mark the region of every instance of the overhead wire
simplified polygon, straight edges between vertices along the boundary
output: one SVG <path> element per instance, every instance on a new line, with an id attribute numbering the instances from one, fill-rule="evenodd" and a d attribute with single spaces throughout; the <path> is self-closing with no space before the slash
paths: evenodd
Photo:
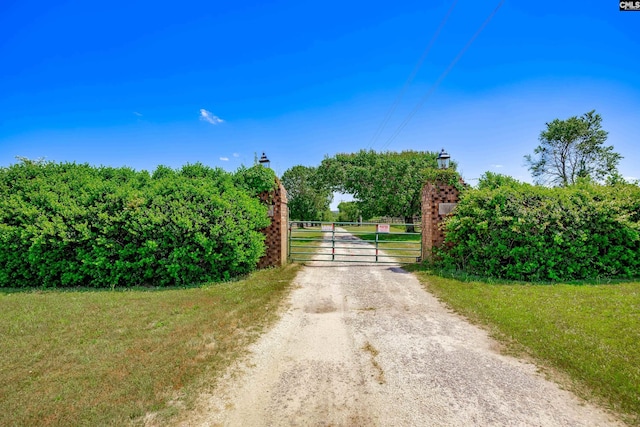
<path id="1" fill-rule="evenodd" d="M 452 4 L 443 18 L 439 25 L 412 71 L 411 73 L 405 82 L 401 90 L 379 125 L 370 141 L 370 149 L 376 143 L 379 137 L 384 130 L 387 124 L 404 95 L 406 91 L 411 84 L 429 53 L 435 41 L 438 37 L 442 29 L 448 20 L 458 1 L 459 0 L 454 0 Z"/>
<path id="2" fill-rule="evenodd" d="M 417 112 L 427 100 L 457 63 L 475 40 L 488 24 L 502 6 L 505 0 L 501 0 L 495 9 L 491 13 L 456 56 L 444 71 L 407 116 L 381 148 L 384 149 L 396 138 L 411 120 Z"/>

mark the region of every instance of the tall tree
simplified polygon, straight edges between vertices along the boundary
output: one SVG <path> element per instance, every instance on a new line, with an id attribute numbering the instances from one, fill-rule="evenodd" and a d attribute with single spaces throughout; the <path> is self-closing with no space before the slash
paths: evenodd
<path id="1" fill-rule="evenodd" d="M 361 213 L 358 207 L 356 202 L 350 201 L 346 202 L 342 202 L 337 205 L 339 212 L 338 217 L 338 221 L 345 222 L 356 222 L 359 220 Z"/>
<path id="2" fill-rule="evenodd" d="M 566 120 L 556 119 L 546 124 L 547 128 L 541 132 L 539 139 L 541 143 L 534 151 L 534 155 L 526 155 L 525 160 L 532 175 L 537 183 L 564 186 L 574 184 L 580 178 L 588 178 L 600 182 L 617 173 L 617 165 L 622 156 L 613 151 L 613 146 L 604 146 L 608 133 L 601 128 L 602 117 L 593 110 L 579 117 L 573 116 Z"/>
<path id="3" fill-rule="evenodd" d="M 317 168 L 298 165 L 286 170 L 282 177 L 282 183 L 287 191 L 288 203 L 290 218 L 295 220 L 308 221 L 321 220 L 329 209 L 330 204 L 332 200 L 332 191 L 318 179 Z"/>
<path id="4" fill-rule="evenodd" d="M 364 217 L 371 217 L 380 215 L 402 217 L 407 225 L 407 231 L 413 231 L 413 216 L 421 214 L 421 191 L 425 181 L 425 170 L 437 167 L 437 152 L 410 151 L 396 152 L 376 152 L 372 150 L 362 150 L 352 154 L 338 154 L 332 157 L 328 157 L 323 160 L 318 170 L 322 179 L 331 186 L 333 190 L 352 194 Z M 456 168 L 454 163 L 451 167 Z"/>

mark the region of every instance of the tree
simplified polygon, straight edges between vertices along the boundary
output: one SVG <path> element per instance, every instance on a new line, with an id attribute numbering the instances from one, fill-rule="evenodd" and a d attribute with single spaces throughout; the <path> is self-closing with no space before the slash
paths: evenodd
<path id="1" fill-rule="evenodd" d="M 539 139 L 541 143 L 534 151 L 534 156 L 526 155 L 525 160 L 532 175 L 537 183 L 564 186 L 574 184 L 581 178 L 587 178 L 601 183 L 608 177 L 617 173 L 617 165 L 622 156 L 613 151 L 613 146 L 604 146 L 608 133 L 601 128 L 602 117 L 593 110 L 580 117 L 574 116 L 566 120 L 556 119 L 546 124 L 547 128 L 541 132 Z"/>
<path id="2" fill-rule="evenodd" d="M 248 168 L 243 165 L 238 168 L 233 176 L 234 183 L 237 187 L 242 188 L 255 197 L 266 191 L 271 191 L 277 188 L 276 177 L 272 169 L 255 163 L 253 166 Z"/>
<path id="3" fill-rule="evenodd" d="M 287 191 L 288 203 L 290 218 L 295 220 L 306 221 L 312 221 L 326 218 L 327 212 L 332 199 L 332 191 L 317 178 L 317 168 L 298 165 L 286 170 L 282 177 L 282 183 Z"/>
<path id="4" fill-rule="evenodd" d="M 421 214 L 421 190 L 426 180 L 425 170 L 437 168 L 437 153 L 433 152 L 410 151 L 396 152 L 376 152 L 372 150 L 362 150 L 352 154 L 338 154 L 333 157 L 328 157 L 323 160 L 319 168 L 319 175 L 333 190 L 352 194 L 357 205 L 364 217 L 383 215 L 403 217 L 409 233 L 413 231 L 413 216 Z"/>
<path id="5" fill-rule="evenodd" d="M 356 202 L 342 202 L 337 205 L 339 212 L 338 217 L 338 221 L 343 222 L 356 222 L 359 220 L 361 213 L 358 207 Z"/>
<path id="6" fill-rule="evenodd" d="M 519 187 L 523 185 L 526 185 L 512 177 L 505 175 L 487 171 L 479 177 L 478 186 L 478 190 L 489 189 L 493 190 L 502 187 Z"/>

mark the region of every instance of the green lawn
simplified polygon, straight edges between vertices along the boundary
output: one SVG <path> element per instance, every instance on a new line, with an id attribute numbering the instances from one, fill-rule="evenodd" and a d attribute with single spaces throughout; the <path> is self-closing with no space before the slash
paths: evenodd
<path id="1" fill-rule="evenodd" d="M 292 254 L 292 257 L 300 260 L 296 262 L 304 263 L 304 260 L 310 260 L 320 247 L 331 247 L 331 241 L 324 241 L 324 234 L 319 227 L 308 227 L 303 229 L 293 228 L 292 233 L 293 240 L 291 242 L 290 251 L 298 253 Z M 324 259 L 330 257 L 329 253 Z"/>
<path id="2" fill-rule="evenodd" d="M 566 375 L 567 379 L 561 382 L 579 395 L 596 401 L 621 415 L 630 425 L 640 425 L 640 282 L 607 284 L 556 284 L 552 285 L 528 284 L 491 284 L 479 281 L 465 281 L 442 277 L 426 271 L 416 271 L 417 275 L 427 289 L 455 310 L 473 321 L 487 326 L 496 338 L 505 343 L 508 350 L 516 354 L 532 356 L 541 366 Z"/>
<path id="3" fill-rule="evenodd" d="M 399 262 L 414 262 L 416 257 L 420 256 L 421 240 L 420 235 L 393 234 L 396 233 L 402 233 L 405 231 L 404 226 L 392 225 L 391 227 L 392 233 L 387 234 L 383 233 L 378 234 L 378 247 L 389 255 L 397 258 Z M 320 227 L 307 227 L 304 229 L 293 228 L 292 237 L 299 240 L 294 240 L 290 250 L 299 254 L 293 254 L 297 258 L 311 258 L 311 254 L 315 253 L 319 247 L 331 248 L 331 241 L 326 239 L 330 237 L 330 232 L 326 233 L 322 232 Z M 376 225 L 370 225 L 359 226 L 353 225 L 338 225 L 338 227 L 344 228 L 355 236 L 363 240 L 375 242 L 376 232 Z M 337 231 L 335 234 L 336 240 L 346 233 Z M 331 255 L 327 254 L 324 259 L 330 260 Z M 381 259 L 391 261 L 391 258 Z M 371 254 L 374 254 L 373 249 L 371 249 Z"/>
<path id="4" fill-rule="evenodd" d="M 85 290 L 65 291 L 0 291 L 0 346 L 2 352 L 0 366 L 0 426 L 82 426 L 139 424 L 146 413 L 156 411 L 163 420 L 179 410 L 167 403 L 179 396 L 187 406 L 205 379 L 208 383 L 246 350 L 248 344 L 256 339 L 260 331 L 276 319 L 278 309 L 299 267 L 293 266 L 259 271 L 243 280 L 184 289 L 145 289 L 106 291 Z"/>
<path id="5" fill-rule="evenodd" d="M 415 262 L 415 258 L 420 256 L 421 242 L 421 236 L 418 234 L 395 234 L 405 232 L 405 227 L 398 225 L 391 225 L 391 233 L 378 233 L 378 247 L 388 255 L 396 258 L 401 263 L 407 262 L 411 263 Z M 360 239 L 368 241 L 375 242 L 376 236 L 376 225 L 370 225 L 358 226 L 351 225 L 342 227 Z M 391 257 L 386 260 L 391 260 Z"/>

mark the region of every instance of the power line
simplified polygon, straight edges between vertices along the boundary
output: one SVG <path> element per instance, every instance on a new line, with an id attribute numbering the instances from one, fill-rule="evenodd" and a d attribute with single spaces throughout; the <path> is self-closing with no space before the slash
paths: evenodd
<path id="1" fill-rule="evenodd" d="M 386 148 L 400 133 L 413 117 L 448 74 L 464 54 L 479 35 L 492 19 L 503 4 L 505 0 L 501 0 L 497 6 L 479 28 L 445 70 L 413 109 L 384 144 L 382 149 Z"/>
<path id="2" fill-rule="evenodd" d="M 414 79 L 431 49 L 434 43 L 448 19 L 457 3 L 459 0 L 454 0 L 446 14 L 440 23 L 436 31 L 429 42 L 422 55 L 414 67 L 412 71 L 398 95 L 382 121 L 379 125 L 370 142 L 370 147 L 371 149 L 383 131 L 395 110 L 397 106 L 403 98 L 404 94 Z"/>

